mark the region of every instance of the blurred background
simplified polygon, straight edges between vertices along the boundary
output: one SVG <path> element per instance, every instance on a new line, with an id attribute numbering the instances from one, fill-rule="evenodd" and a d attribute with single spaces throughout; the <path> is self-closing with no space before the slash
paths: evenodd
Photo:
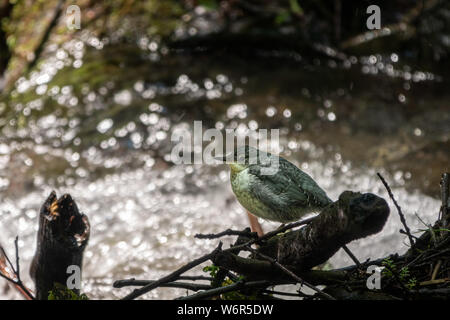
<path id="1" fill-rule="evenodd" d="M 123 297 L 129 290 L 112 288 L 112 281 L 125 278 L 155 279 L 214 248 L 217 242 L 193 239 L 196 233 L 213 233 L 229 228 L 239 229 L 247 226 L 247 217 L 231 192 L 228 169 L 223 165 L 173 165 L 169 158 L 174 144 L 169 137 L 180 130 L 192 130 L 194 120 L 202 120 L 203 128 L 232 129 L 243 136 L 250 130 L 280 128 L 279 152 L 313 177 L 333 200 L 344 190 L 371 192 L 387 198 L 387 194 L 375 172 L 381 172 L 389 183 L 413 231 L 424 228 L 417 215 L 426 223 L 434 223 L 439 211 L 439 183 L 441 172 L 450 171 L 450 101 L 449 96 L 450 2 L 442 0 L 349 1 L 301 0 L 116 0 L 108 1 L 78 0 L 0 0 L 0 242 L 11 255 L 14 251 L 14 238 L 18 234 L 24 280 L 31 286 L 27 270 L 34 252 L 39 208 L 51 190 L 70 193 L 91 222 L 91 239 L 85 253 L 82 291 L 94 299 Z M 381 234 L 351 243 L 349 247 L 361 260 L 407 249 L 395 209 L 391 205 L 391 217 Z M 368 30 L 366 8 L 374 3 L 381 8 L 381 30 Z M 145 298 L 173 298 L 186 293 L 182 289 L 157 289 Z M 339 252 L 329 262 L 331 268 L 354 264 L 343 252 Z M 71 4 L 80 8 L 80 28 L 68 28 L 74 17 L 66 11 Z M 18 297 L 1 280 L 0 297 L 5 299 Z M 279 225 L 263 222 L 266 231 Z"/>

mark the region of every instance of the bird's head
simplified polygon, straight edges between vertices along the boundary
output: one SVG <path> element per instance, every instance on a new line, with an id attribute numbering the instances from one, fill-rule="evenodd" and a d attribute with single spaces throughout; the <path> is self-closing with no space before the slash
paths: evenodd
<path id="1" fill-rule="evenodd" d="M 234 152 L 215 158 L 228 164 L 233 172 L 239 172 L 246 169 L 252 165 L 261 165 L 265 164 L 271 160 L 269 160 L 270 154 L 259 150 L 251 146 L 245 145 L 246 146 L 237 147 Z"/>

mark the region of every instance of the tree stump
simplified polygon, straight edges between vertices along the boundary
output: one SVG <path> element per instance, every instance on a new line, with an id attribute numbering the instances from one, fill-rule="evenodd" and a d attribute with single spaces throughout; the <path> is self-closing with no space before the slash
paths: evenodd
<path id="1" fill-rule="evenodd" d="M 52 192 L 42 206 L 40 210 L 39 219 L 39 226 L 37 238 L 37 246 L 30 270 L 30 274 L 35 284 L 35 295 L 38 300 L 47 300 L 50 291 L 54 288 L 55 284 L 60 284 L 66 287 L 67 281 L 71 274 L 69 266 L 74 266 L 79 268 L 80 278 L 82 265 L 83 252 L 88 242 L 90 234 L 90 226 L 87 216 L 79 212 L 78 208 L 71 196 L 67 193 L 58 199 L 55 192 Z M 73 291 L 79 295 L 79 288 L 74 288 Z"/>

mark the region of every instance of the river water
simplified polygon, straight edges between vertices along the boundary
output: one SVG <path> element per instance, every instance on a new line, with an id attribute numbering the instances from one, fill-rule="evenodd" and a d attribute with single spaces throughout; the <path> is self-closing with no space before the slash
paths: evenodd
<path id="1" fill-rule="evenodd" d="M 392 212 L 385 227 L 379 234 L 351 243 L 349 247 L 361 261 L 407 250 L 407 241 L 399 231 L 402 227 L 396 211 L 376 173 L 381 172 L 391 186 L 412 231 L 426 228 L 417 216 L 426 223 L 433 223 L 439 211 L 439 178 L 441 173 L 449 170 L 450 109 L 446 74 L 407 64 L 399 53 L 335 59 L 321 55 L 311 58 L 289 53 L 265 52 L 252 58 L 203 52 L 194 54 L 174 52 L 147 38 L 142 38 L 137 45 L 117 45 L 84 33 L 79 39 L 48 47 L 46 61 L 27 78 L 20 78 L 12 94 L 0 104 L 0 242 L 12 256 L 14 251 L 14 238 L 18 234 L 23 278 L 31 286 L 27 271 L 34 252 L 39 208 L 50 192 L 70 193 L 91 222 L 91 238 L 85 253 L 82 292 L 95 299 L 121 298 L 131 289 L 112 289 L 112 281 L 125 278 L 156 279 L 215 248 L 219 241 L 194 239 L 195 233 L 214 233 L 228 228 L 242 229 L 248 225 L 245 212 L 232 195 L 227 167 L 219 164 L 174 165 L 170 160 L 172 134 L 184 129 L 192 130 L 195 120 L 202 121 L 203 128 L 232 129 L 243 136 L 250 130 L 280 128 L 280 144 L 275 149 L 313 177 L 333 200 L 346 190 L 374 193 L 388 200 Z M 157 289 L 144 298 L 172 298 L 186 294 L 185 290 Z M 329 261 L 332 268 L 353 264 L 342 250 Z M 17 297 L 1 283 L 0 298 Z M 268 232 L 279 224 L 262 221 L 263 228 Z M 202 274 L 201 267 L 191 273 Z M 226 246 L 233 238 L 224 238 Z"/>

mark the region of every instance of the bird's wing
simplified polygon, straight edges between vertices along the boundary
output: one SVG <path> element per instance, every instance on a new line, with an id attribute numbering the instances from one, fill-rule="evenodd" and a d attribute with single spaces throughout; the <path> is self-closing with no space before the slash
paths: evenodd
<path id="1" fill-rule="evenodd" d="M 259 181 L 259 185 L 264 187 L 255 188 L 254 194 L 259 200 L 267 205 L 272 204 L 278 205 L 297 206 L 305 207 L 310 206 L 324 206 L 331 202 L 324 191 L 316 184 L 312 178 L 288 161 L 280 157 L 279 160 L 279 167 L 276 173 L 272 175 L 263 175 L 261 171 L 261 166 L 249 166 L 250 173 Z"/>
<path id="2" fill-rule="evenodd" d="M 325 191 L 319 187 L 315 181 L 306 173 L 301 170 L 293 164 L 285 159 L 280 157 L 280 171 L 286 172 L 290 172 L 290 177 L 294 184 L 298 186 L 310 197 L 311 197 L 310 201 L 320 206 L 324 206 L 332 202 L 332 201 L 327 195 Z"/>
<path id="3" fill-rule="evenodd" d="M 257 166 L 250 166 L 249 169 L 251 175 L 254 180 L 252 184 L 253 187 L 251 191 L 253 196 L 270 208 L 274 210 L 278 210 L 282 207 L 289 206 L 295 206 L 306 207 L 308 203 L 308 195 L 292 181 L 288 174 L 280 170 L 274 175 L 261 175 L 261 167 Z"/>

